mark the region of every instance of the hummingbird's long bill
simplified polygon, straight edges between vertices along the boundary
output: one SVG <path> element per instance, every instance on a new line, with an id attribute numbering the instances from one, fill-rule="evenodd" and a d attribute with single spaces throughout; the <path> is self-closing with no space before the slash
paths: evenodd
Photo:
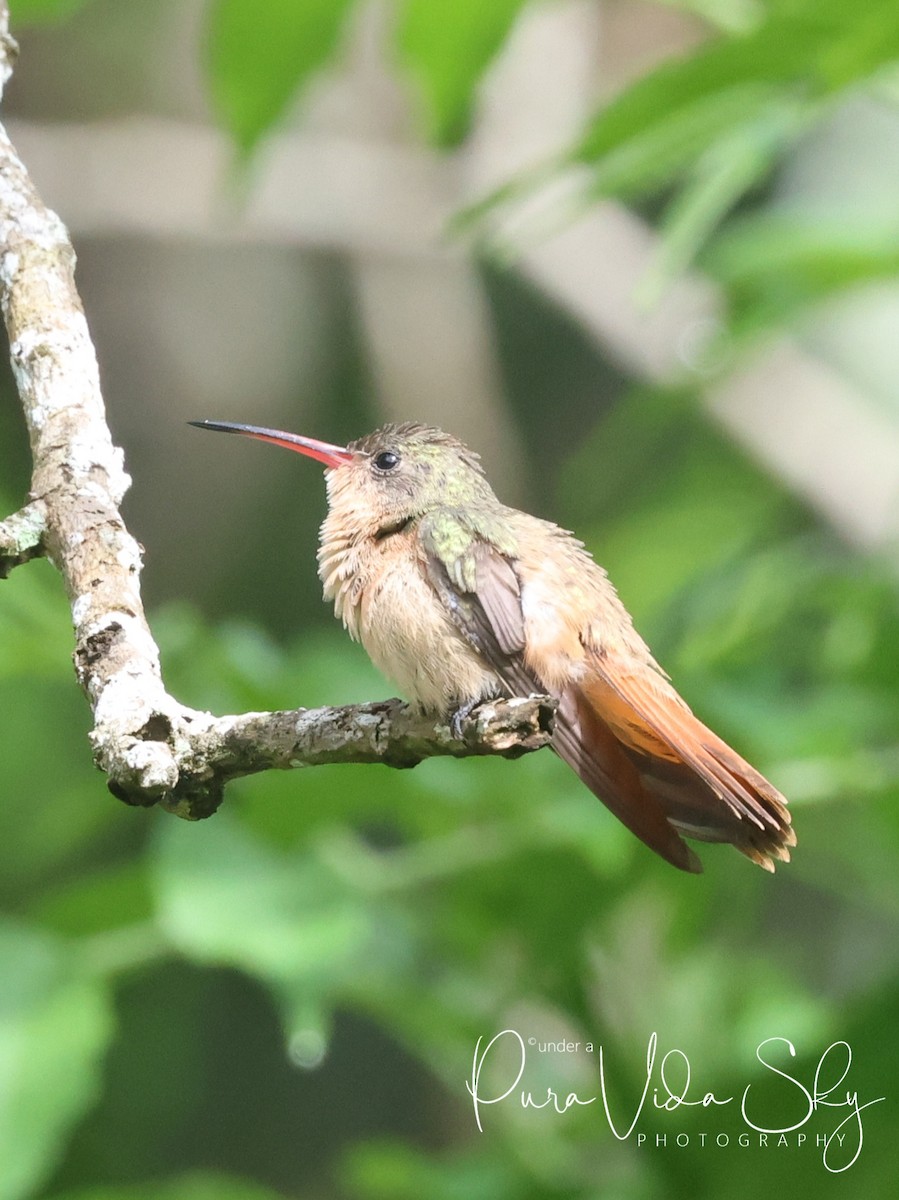
<path id="1" fill-rule="evenodd" d="M 188 421 L 190 425 L 204 429 L 240 434 L 286 448 L 305 455 L 321 462 L 331 469 L 353 461 L 353 454 L 345 448 L 321 441 L 282 431 L 240 423 L 207 421 Z"/>

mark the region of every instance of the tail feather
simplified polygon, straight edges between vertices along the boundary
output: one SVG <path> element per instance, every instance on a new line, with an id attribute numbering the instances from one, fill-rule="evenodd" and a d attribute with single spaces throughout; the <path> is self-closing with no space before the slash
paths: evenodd
<path id="1" fill-rule="evenodd" d="M 695 873 L 702 872 L 701 862 L 680 836 L 674 824 L 668 820 L 664 807 L 635 763 L 596 711 L 575 688 L 568 688 L 561 697 L 556 716 L 553 743 L 554 749 L 626 827 L 663 858 L 679 869 Z"/>
<path id="2" fill-rule="evenodd" d="M 787 862 L 796 839 L 784 797 L 758 772 L 696 718 L 665 678 L 643 663 L 615 663 L 597 656 L 596 670 L 567 688 L 560 701 L 554 746 L 596 795 L 639 837 L 672 864 L 693 872 L 702 868 L 680 835 L 701 841 L 730 843 L 762 868 L 773 872 L 775 861 Z"/>

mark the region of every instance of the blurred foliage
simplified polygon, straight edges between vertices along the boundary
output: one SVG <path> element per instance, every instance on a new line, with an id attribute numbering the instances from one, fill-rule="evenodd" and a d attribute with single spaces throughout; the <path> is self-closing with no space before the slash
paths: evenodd
<path id="1" fill-rule="evenodd" d="M 648 302 L 695 259 L 730 289 L 737 331 L 750 331 L 785 320 L 809 303 L 865 280 L 897 275 L 895 212 L 872 211 L 861 196 L 858 212 L 834 211 L 829 221 L 797 204 L 785 216 L 765 214 L 765 189 L 770 188 L 776 168 L 801 139 L 826 122 L 838 104 L 859 91 L 887 100 L 899 65 L 899 12 L 892 0 L 865 0 L 849 7 L 838 0 L 761 0 L 755 3 L 703 0 L 682 5 L 715 22 L 721 31 L 684 57 L 666 61 L 624 88 L 590 120 L 580 139 L 562 154 L 555 168 L 580 167 L 579 186 L 587 203 L 603 196 L 652 203 L 659 213 L 660 248 L 643 290 Z M 517 203 L 546 181 L 544 169 L 510 183 L 471 212 L 477 216 L 498 205 Z M 762 204 L 756 220 L 743 211 L 737 233 L 725 221 L 727 214 L 745 202 Z"/>
<path id="2" fill-rule="evenodd" d="M 888 568 L 852 553 L 698 415 L 694 395 L 638 389 L 575 437 L 540 479 L 546 514 L 577 530 L 608 568 L 644 634 L 700 714 L 782 786 L 792 800 L 800 840 L 795 862 L 770 879 L 725 848 L 705 849 L 706 875 L 688 880 L 653 858 L 547 753 L 509 761 L 428 762 L 413 772 L 341 767 L 267 775 L 232 786 L 223 813 L 196 827 L 115 803 L 89 761 L 87 709 L 73 682 L 67 606 L 51 566 L 36 561 L 0 585 L 0 692 L 4 753 L 0 877 L 0 1200 L 262 1200 L 269 1195 L 516 1200 L 754 1197 L 769 1190 L 818 1197 L 829 1184 L 815 1150 L 658 1150 L 615 1141 L 591 1108 L 560 1116 L 497 1105 L 478 1136 L 465 1088 L 477 1039 L 512 1025 L 526 1037 L 601 1042 L 614 1065 L 611 1104 L 622 1113 L 640 1092 L 648 1035 L 688 1052 L 704 1088 L 726 1096 L 763 1083 L 754 1047 L 773 1034 L 796 1042 L 795 1075 L 810 1081 L 823 1048 L 844 1037 L 856 1053 L 851 1084 L 867 1099 L 885 1094 L 899 1074 L 899 874 L 899 598 Z M 764 189 L 781 159 L 848 90 L 879 86 L 899 52 L 895 4 L 828 0 L 679 0 L 711 23 L 703 46 L 639 79 L 602 110 L 561 162 L 586 171 L 589 193 L 662 204 L 663 251 L 654 287 L 696 255 L 725 284 L 743 326 L 785 322 L 803 306 L 850 283 L 896 271 L 893 223 L 823 222 L 767 210 Z M 247 622 L 213 624 L 185 605 L 154 614 L 170 688 L 186 702 L 224 712 L 371 699 L 389 690 L 337 629 L 307 628 L 286 646 Z M 208 5 L 207 62 L 214 105 L 244 154 L 284 115 L 296 91 L 339 52 L 350 3 L 224 0 Z M 420 124 L 441 145 L 464 136 L 483 72 L 517 16 L 517 0 L 436 5 L 410 0 L 398 5 L 396 54 L 422 100 Z M 897 1177 L 899 1154 L 885 1105 L 870 1110 L 852 1189 L 880 1197 Z M 596 1062 L 580 1054 L 529 1058 L 527 1087 L 596 1095 Z M 77 0 L 12 0 L 14 21 L 66 14 Z M 690 1110 L 676 1126 L 694 1137 L 710 1124 L 705 1110 Z M 640 1127 L 652 1136 L 672 1127 L 649 1111 Z M 772 1124 L 790 1115 L 786 1099 L 770 1097 Z"/>
<path id="3" fill-rule="evenodd" d="M 251 0 L 216 0 L 210 7 L 208 73 L 214 107 L 244 153 L 249 151 L 283 117 L 293 100 L 335 51 L 355 0 L 269 0 L 261 5 Z M 451 4 L 434 4 L 427 0 L 400 0 L 397 18 L 397 52 L 424 100 L 424 127 L 431 138 L 440 145 L 454 145 L 468 130 L 476 87 L 485 69 L 502 44 L 524 0 L 456 0 Z"/>
<path id="4" fill-rule="evenodd" d="M 899 274 L 899 222 L 874 212 L 864 221 L 846 221 L 834 213 L 812 221 L 797 213 L 772 211 L 748 215 L 733 221 L 708 249 L 704 260 L 709 269 L 729 288 L 736 329 L 783 324 L 819 300 L 848 287 L 880 279 L 894 280 Z"/>
<path id="5" fill-rule="evenodd" d="M 404 0 L 400 7 L 399 44 L 401 58 L 408 65 L 425 101 L 428 134 L 438 145 L 455 145 L 468 130 L 477 86 L 486 67 L 500 48 L 525 0 L 493 0 L 492 4 L 477 0 L 458 0 L 448 5 L 435 5 L 428 0 Z"/>
<path id="6" fill-rule="evenodd" d="M 104 981 L 81 967 L 76 949 L 27 926 L 6 922 L 0 925 L 0 959 L 3 981 L 2 1013 L 0 1031 L 0 1061 L 3 1065 L 3 1102 L 0 1106 L 0 1194 L 12 1197 L 26 1195 L 45 1170 L 46 1158 L 58 1150 L 73 1120 L 97 1097 L 100 1060 L 112 1030 Z"/>
<path id="7" fill-rule="evenodd" d="M 741 0 L 660 0 L 704 20 L 708 34 L 696 50 L 651 69 L 604 104 L 590 119 L 575 142 L 472 208 L 465 225 L 497 207 L 521 204 L 551 176 L 576 167 L 584 205 L 604 196 L 649 204 L 657 215 L 661 244 L 642 291 L 647 302 L 696 259 L 729 290 L 736 332 L 751 332 L 793 318 L 808 305 L 863 282 L 898 274 L 896 213 L 862 197 L 850 220 L 842 209 L 823 216 L 794 201 L 784 213 L 769 198 L 777 168 L 800 141 L 822 126 L 846 97 L 862 93 L 894 108 L 899 64 L 899 12 L 893 0 Z M 211 0 L 205 21 L 205 59 L 211 104 L 244 158 L 287 116 L 317 73 L 339 61 L 361 0 Z M 440 147 L 456 146 L 469 130 L 482 78 L 511 31 L 525 0 L 456 0 L 450 5 L 423 0 L 394 0 L 389 24 L 392 54 L 407 80 L 423 134 Z M 89 0 L 12 0 L 13 22 L 41 21 L 69 15 Z"/>
<path id="8" fill-rule="evenodd" d="M 218 1174 L 191 1173 L 163 1183 L 121 1187 L 80 1189 L 54 1196 L 53 1200 L 277 1200 L 277 1194 L 252 1182 Z"/>
<path id="9" fill-rule="evenodd" d="M 300 85 L 332 55 L 351 0 L 272 0 L 262 4 L 238 0 L 218 0 L 211 8 L 209 19 L 208 71 L 214 107 L 242 150 L 247 153 L 276 120 L 280 118 Z"/>
<path id="10" fill-rule="evenodd" d="M 660 248 L 642 290 L 647 303 L 695 259 L 729 290 L 736 333 L 751 332 L 794 317 L 810 304 L 855 285 L 898 273 L 896 214 L 861 200 L 850 221 L 841 209 L 824 218 L 795 203 L 785 214 L 764 204 L 777 167 L 798 142 L 826 122 L 838 103 L 862 90 L 889 103 L 899 63 L 899 17 L 894 0 L 864 0 L 852 6 L 836 0 L 671 0 L 710 22 L 708 39 L 689 55 L 663 63 L 625 88 L 591 118 L 581 136 L 549 166 L 550 174 L 577 166 L 585 204 L 603 196 L 652 203 L 659 213 Z M 337 49 L 350 0 L 257 4 L 247 0 L 218 0 L 210 12 L 209 83 L 217 109 L 243 151 L 250 151 L 282 116 L 291 100 Z M 455 146 L 468 131 L 482 75 L 500 49 L 522 7 L 522 0 L 496 0 L 435 5 L 423 0 L 398 0 L 395 24 L 396 54 L 421 102 L 422 128 L 439 146 Z M 540 164 L 471 210 L 477 218 L 498 205 L 519 203 L 547 181 L 547 164 Z M 738 220 L 725 220 L 737 208 Z"/>
<path id="11" fill-rule="evenodd" d="M 25 24 L 33 24 L 59 20 L 67 17 L 88 4 L 91 0 L 8 0 L 12 25 L 15 28 Z"/>
<path id="12" fill-rule="evenodd" d="M 882 1061 L 899 1058 L 896 1024 L 869 1027 L 864 1014 L 899 994 L 895 946 L 899 923 L 899 809 L 899 609 L 894 582 L 875 565 L 860 563 L 699 417 L 687 395 L 638 391 L 591 432 L 559 476 L 553 508 L 605 561 L 653 646 L 702 714 L 788 790 L 801 839 L 795 862 L 771 878 L 738 860 L 729 848 L 705 849 L 706 875 L 687 881 L 640 847 L 550 754 L 517 761 L 433 761 L 410 773 L 348 766 L 272 774 L 233 787 L 224 812 L 197 826 L 115 805 L 88 764 L 84 718 L 68 671 L 65 604 L 52 571 L 40 562 L 15 572 L 0 592 L 3 710 L 16 718 L 16 804 L 6 807 L 4 886 L 15 920 L 0 939 L 3 977 L 21 980 L 2 1005 L 3 1036 L 39 1073 L 4 1070 L 2 1113 L 20 1152 L 0 1159 L 0 1196 L 26 1197 L 45 1179 L 50 1197 L 261 1195 L 260 1184 L 290 1195 L 307 1185 L 356 1197 L 656 1197 L 749 1196 L 786 1178 L 796 1195 L 818 1195 L 823 1169 L 812 1155 L 708 1152 L 685 1159 L 614 1142 L 589 1108 L 562 1118 L 498 1105 L 477 1139 L 464 1087 L 477 1037 L 511 1026 L 539 1040 L 595 1040 L 616 1065 L 611 1103 L 621 1112 L 634 1102 L 649 1033 L 689 1053 L 705 1087 L 728 1096 L 761 1077 L 754 1046 L 774 1033 L 794 1040 L 797 1077 L 810 1079 L 823 1047 L 847 1036 L 857 1053 L 859 1090 L 883 1095 Z M 420 1075 L 388 1056 L 383 1080 L 344 1086 L 400 1091 L 394 1103 L 437 1106 L 456 1133 L 438 1154 L 397 1138 L 382 1101 L 358 1117 L 348 1153 L 318 1162 L 300 1119 L 279 1156 L 220 1150 L 216 1159 L 169 1134 L 141 1152 L 151 1174 L 227 1168 L 235 1179 L 142 1185 L 99 1147 L 146 1139 L 143 1091 L 177 1087 L 176 1124 L 234 1122 L 201 1082 L 230 1043 L 217 1041 L 210 1011 L 183 982 L 165 985 L 166 1012 L 134 1025 L 128 981 L 157 975 L 173 959 L 216 973 L 220 1004 L 233 1003 L 234 970 L 259 982 L 281 1014 L 283 1068 L 310 1082 L 340 1056 L 342 1024 L 350 1014 L 378 1029 L 426 1072 Z M 307 633 L 286 647 L 245 623 L 211 628 L 182 606 L 156 616 L 168 681 L 184 701 L 221 710 L 344 702 L 385 694 L 385 686 L 339 632 Z M 581 1056 L 547 1055 L 528 1063 L 529 1085 L 596 1095 L 595 1064 Z M 897 1163 L 883 1115 L 874 1108 L 854 1180 L 873 1189 Z M 111 1080 L 126 1070 L 128 1102 L 104 1101 L 94 1118 L 99 1054 L 109 1044 Z M 51 713 L 54 754 L 21 753 L 42 734 Z M 184 1048 L 165 1066 L 171 1020 L 183 1025 Z M 677 1130 L 698 1135 L 709 1123 L 702 1109 L 679 1120 Z M 254 1095 L 260 1063 L 241 1061 L 241 1090 Z M 103 997 L 119 995 L 118 1034 Z M 771 1120 L 790 1108 L 783 1095 L 771 1098 Z M 665 1129 L 659 1117 L 647 1116 L 640 1128 Z"/>

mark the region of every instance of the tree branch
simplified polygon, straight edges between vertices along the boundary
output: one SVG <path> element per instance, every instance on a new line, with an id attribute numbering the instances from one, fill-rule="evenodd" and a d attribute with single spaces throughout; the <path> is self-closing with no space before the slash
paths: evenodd
<path id="1" fill-rule="evenodd" d="M 159 804 L 188 819 L 208 816 L 219 804 L 228 779 L 267 769 L 341 762 L 379 762 L 404 768 L 432 755 L 519 754 L 548 744 L 554 705 L 542 697 L 484 705 L 465 722 L 462 739 L 455 739 L 445 725 L 417 715 L 399 701 L 343 708 L 218 717 L 183 706 L 164 689 L 157 648 L 144 614 L 140 594 L 141 548 L 127 530 L 118 508 L 130 483 L 120 449 L 113 444 L 106 421 L 96 357 L 74 280 L 75 256 L 63 222 L 43 205 L 4 129 L 0 125 L 0 302 L 8 331 L 12 366 L 27 422 L 34 464 L 30 504 L 0 525 L 0 574 L 43 551 L 61 573 L 70 602 L 75 636 L 74 660 L 77 678 L 94 711 L 92 742 L 95 762 L 107 775 L 111 792 L 132 804 Z M 8 33 L 8 4 L 0 0 L 0 92 L 11 73 L 16 46 Z"/>
<path id="2" fill-rule="evenodd" d="M 42 540 L 46 525 L 45 509 L 42 503 L 31 502 L 4 521 L 0 522 L 0 579 L 6 578 L 13 568 L 43 554 L 44 549 Z"/>
<path id="3" fill-rule="evenodd" d="M 140 756 L 135 756 L 136 773 L 122 787 L 122 775 L 109 782 L 113 792 L 128 803 L 145 804 L 161 799 L 166 808 L 192 820 L 210 815 L 221 802 L 223 787 L 231 779 L 265 770 L 345 763 L 363 764 L 378 763 L 397 768 L 409 768 L 430 757 L 492 755 L 514 758 L 550 744 L 556 704 L 551 698 L 537 696 L 484 703 L 463 724 L 461 739 L 453 736 L 448 722 L 438 722 L 397 699 L 352 706 L 243 714 L 216 718 L 206 713 L 191 714 L 176 734 L 161 716 L 146 735 L 177 743 L 174 756 L 180 770 L 176 787 L 156 798 L 140 779 Z"/>

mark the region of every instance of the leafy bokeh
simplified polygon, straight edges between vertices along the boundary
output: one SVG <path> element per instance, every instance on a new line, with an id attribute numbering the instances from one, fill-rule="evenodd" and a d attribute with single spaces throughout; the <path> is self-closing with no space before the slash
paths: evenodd
<path id="1" fill-rule="evenodd" d="M 305 0 L 301 5 L 292 0 L 272 0 L 262 5 L 247 4 L 245 0 L 216 0 L 210 10 L 208 34 L 209 70 L 213 104 L 243 152 L 249 151 L 274 122 L 282 117 L 290 101 L 312 73 L 331 57 L 352 0 Z"/>
<path id="2" fill-rule="evenodd" d="M 12 20 L 17 28 L 24 24 L 56 21 L 68 17 L 92 1 L 90 0 L 10 0 L 9 7 Z"/>
<path id="3" fill-rule="evenodd" d="M 752 1057 L 757 1041 L 775 1034 L 793 1039 L 806 1077 L 827 1044 L 847 1037 L 858 1051 L 859 1088 L 881 1095 L 883 1060 L 899 1056 L 894 1026 L 879 1027 L 882 1049 L 863 1058 L 899 985 L 894 948 L 899 918 L 897 783 L 899 604 L 888 573 L 858 560 L 697 415 L 688 396 L 638 392 L 594 430 L 559 476 L 554 508 L 606 562 L 662 659 L 705 718 L 782 784 L 792 798 L 801 843 L 794 864 L 767 878 L 724 848 L 705 850 L 706 875 L 687 881 L 640 847 L 550 754 L 515 762 L 433 761 L 408 774 L 379 768 L 322 768 L 253 779 L 233 788 L 224 812 L 199 826 L 117 807 L 87 764 L 83 714 L 76 703 L 55 712 L 56 746 L 26 806 L 40 831 L 74 788 L 82 821 L 60 820 L 57 844 L 16 834 L 18 938 L 54 938 L 82 968 L 81 989 L 115 987 L 177 959 L 217 973 L 227 997 L 235 969 L 269 992 L 281 1025 L 282 1057 L 303 1078 L 326 1069 L 348 1013 L 377 1027 L 427 1072 L 412 1077 L 413 1095 L 439 1097 L 458 1136 L 435 1157 L 401 1141 L 369 1116 L 352 1151 L 331 1162 L 348 1194 L 362 1197 L 477 1194 L 517 1197 L 615 1194 L 633 1196 L 757 1195 L 760 1181 L 789 1179 L 799 1195 L 819 1186 L 821 1169 L 800 1156 L 693 1155 L 686 1178 L 676 1155 L 647 1158 L 630 1143 L 612 1144 L 591 1117 L 551 1119 L 501 1108 L 490 1113 L 489 1134 L 474 1140 L 463 1086 L 477 1037 L 511 1025 L 544 1041 L 559 1036 L 601 1042 L 620 1070 L 617 1104 L 638 1093 L 641 1052 L 651 1030 L 701 1063 L 703 1086 L 729 1096 L 760 1072 Z M 327 629 L 280 648 L 245 624 L 210 628 L 184 607 L 157 617 L 169 682 L 186 701 L 227 710 L 295 702 L 321 703 L 382 695 L 386 688 L 337 633 Z M 5 682 L 16 693 L 21 746 L 73 689 L 60 643 L 66 615 L 57 584 L 45 564 L 17 571 L 3 587 L 0 638 L 18 649 L 4 664 Z M 57 1190 L 88 1178 L 113 1182 L 88 1118 L 59 1169 Z M 537 1083 L 595 1095 L 594 1068 L 581 1057 L 536 1065 Z M 854 1180 L 882 1179 L 896 1152 L 876 1109 Z M 173 1019 L 200 1030 L 206 1022 L 183 982 L 171 984 L 157 1038 Z M 132 1140 L 145 1111 L 136 1095 L 127 1106 L 103 1110 L 104 1138 Z M 288 1192 L 300 1184 L 296 1164 L 273 1162 L 261 1171 L 244 1160 L 228 1166 Z M 50 1178 L 62 1115 L 31 1132 Z M 78 1029 L 41 1025 L 43 1053 L 63 1059 Z M 170 1070 L 208 1075 L 214 1035 Z M 200 1163 L 167 1138 L 156 1169 L 188 1170 Z M 68 1123 L 95 1098 L 84 1088 L 74 1097 L 54 1092 Z M 112 1066 L 127 1050 L 95 1016 L 80 1036 L 112 1040 Z M 677 1129 L 698 1135 L 707 1123 L 702 1115 L 681 1119 Z M 31 1194 L 10 1182 L 7 1196 Z"/>
<path id="4" fill-rule="evenodd" d="M 817 1149 L 696 1151 L 706 1110 L 678 1118 L 692 1150 L 616 1143 L 591 1108 L 560 1116 L 497 1105 L 479 1136 L 465 1088 L 477 1039 L 511 1026 L 538 1040 L 601 1043 L 614 1066 L 613 1107 L 624 1112 L 640 1091 L 648 1034 L 689 1053 L 704 1088 L 726 1097 L 764 1080 L 753 1050 L 765 1036 L 789 1037 L 796 1045 L 795 1076 L 810 1080 L 823 1047 L 844 1038 L 855 1052 L 852 1083 L 865 1098 L 888 1096 L 868 1113 L 865 1147 L 849 1178 L 854 1194 L 887 1195 L 899 1171 L 893 1082 L 899 1075 L 899 807 L 899 592 L 891 565 L 847 545 L 709 422 L 693 392 L 621 385 L 604 413 L 584 403 L 574 435 L 556 434 L 556 413 L 519 412 L 534 507 L 578 532 L 609 571 L 642 631 L 693 707 L 789 794 L 800 839 L 794 862 L 769 878 L 723 846 L 704 849 L 705 875 L 689 880 L 653 858 L 546 752 L 518 761 L 432 761 L 411 772 L 357 766 L 274 773 L 232 785 L 223 812 L 197 826 L 116 803 L 90 762 L 88 711 L 73 682 L 68 612 L 57 575 L 45 561 L 25 565 L 0 585 L 0 704 L 4 746 L 0 851 L 0 1198 L 62 1200 L 257 1200 L 277 1196 L 523 1200 L 816 1196 L 848 1181 L 826 1177 Z M 683 0 L 710 22 L 700 47 L 627 86 L 558 158 L 586 171 L 588 191 L 641 205 L 663 234 L 654 288 L 696 257 L 725 286 L 733 329 L 784 328 L 811 304 L 847 286 L 896 275 L 895 221 L 777 209 L 768 190 L 783 159 L 849 92 L 888 97 L 899 29 L 894 2 Z M 370 700 L 390 690 L 337 628 L 323 620 L 285 635 L 250 621 L 214 622 L 186 601 L 152 613 L 169 686 L 183 701 L 220 712 Z M 206 7 L 204 55 L 215 110 L 244 156 L 280 124 L 317 70 L 338 65 L 354 5 L 222 0 Z M 480 82 L 519 13 L 516 0 L 435 5 L 412 0 L 396 5 L 388 37 L 422 129 L 440 146 L 459 142 L 477 109 Z M 528 1087 L 596 1094 L 595 1058 L 560 1054 L 529 1059 Z M 63 16 L 72 4 L 19 0 L 13 17 Z M 769 1096 L 770 1121 L 788 1121 L 791 1096 Z M 14 437 L 11 399 L 0 418 L 4 453 Z M 654 1111 L 641 1126 L 652 1138 L 667 1127 Z M 0 513 L 21 501 L 10 481 Z"/>
<path id="5" fill-rule="evenodd" d="M 638 78 L 601 107 L 560 161 L 582 168 L 579 185 L 587 198 L 611 197 L 650 205 L 662 239 L 642 292 L 649 302 L 695 259 L 726 286 L 732 300 L 735 332 L 754 332 L 792 319 L 810 305 L 861 282 L 896 275 L 895 216 L 892 208 L 860 194 L 849 213 L 842 204 L 821 212 L 820 200 L 781 202 L 767 195 L 788 153 L 825 125 L 846 97 L 867 97 L 871 103 L 892 105 L 899 62 L 899 15 L 890 0 L 865 0 L 849 8 L 838 0 L 777 0 L 741 5 L 713 1 L 693 6 L 721 28 L 690 53 L 665 62 Z M 471 210 L 475 214 L 519 202 L 546 181 L 540 170 L 512 181 Z M 747 200 L 755 211 L 740 211 Z"/>
<path id="6" fill-rule="evenodd" d="M 500 0 L 487 4 L 474 0 L 456 0 L 454 4 L 435 5 L 426 0 L 403 0 L 400 6 L 398 41 L 400 55 L 421 89 L 425 99 L 426 128 L 432 139 L 440 145 L 455 145 L 468 130 L 476 87 L 488 64 L 500 48 L 525 0 Z"/>
<path id="7" fill-rule="evenodd" d="M 708 35 L 696 50 L 648 71 L 599 108 L 572 145 L 561 148 L 553 164 L 539 164 L 472 208 L 473 214 L 522 200 L 566 164 L 583 169 L 579 186 L 590 201 L 604 196 L 651 203 L 658 213 L 659 249 L 642 291 L 649 302 L 695 259 L 726 287 L 733 303 L 734 331 L 750 333 L 793 319 L 808 306 L 861 283 L 896 274 L 896 226 L 893 212 L 871 199 L 852 212 L 810 213 L 800 204 L 748 214 L 740 210 L 747 197 L 764 197 L 780 164 L 795 146 L 818 130 L 848 96 L 868 96 L 873 103 L 892 103 L 899 64 L 899 20 L 893 0 L 862 0 L 850 8 L 839 0 L 667 1 L 695 12 L 708 22 Z M 206 33 L 209 90 L 214 109 L 245 157 L 276 127 L 318 71 L 339 61 L 341 40 L 358 15 L 355 0 L 266 0 L 217 0 L 209 6 Z M 522 0 L 433 4 L 425 0 L 396 0 L 384 23 L 384 34 L 418 104 L 421 129 L 439 147 L 457 146 L 469 129 L 484 76 L 521 14 Z M 27 15 L 47 15 L 66 0 L 29 0 Z"/>

